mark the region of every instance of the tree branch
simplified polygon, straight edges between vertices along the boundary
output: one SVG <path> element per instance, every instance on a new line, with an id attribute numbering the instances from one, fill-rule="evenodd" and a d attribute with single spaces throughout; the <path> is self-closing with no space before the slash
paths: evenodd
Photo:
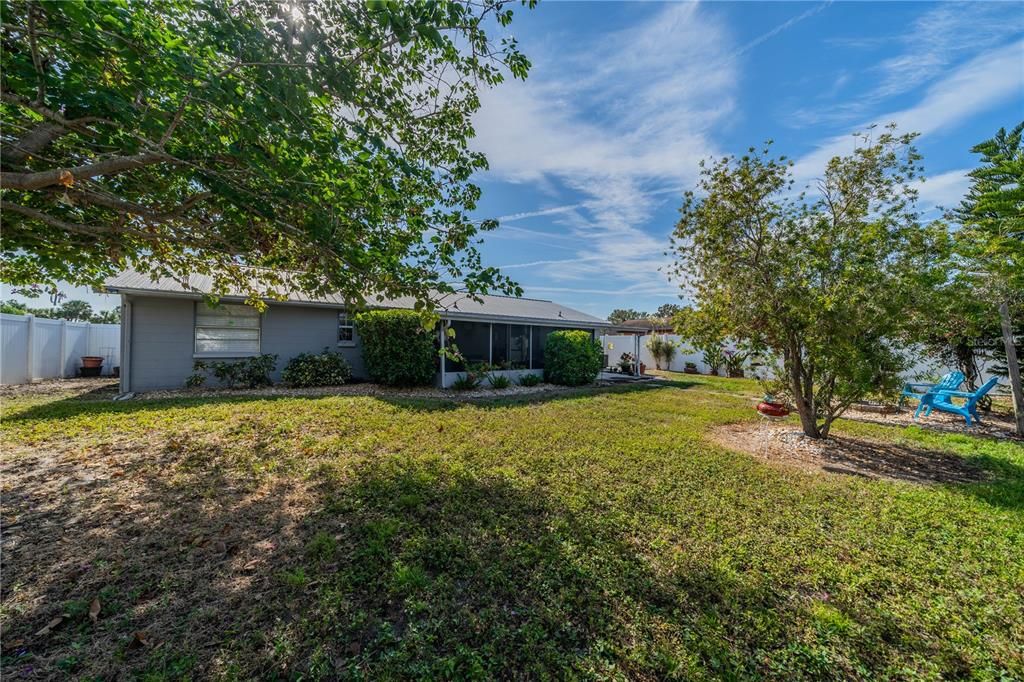
<path id="1" fill-rule="evenodd" d="M 175 163 L 175 161 L 166 155 L 154 152 L 146 152 L 130 156 L 116 157 L 95 163 L 71 168 L 50 170 L 32 173 L 22 173 L 0 172 L 0 188 L 32 191 L 59 184 L 68 184 L 80 179 L 118 174 L 162 162 Z"/>
<path id="2" fill-rule="evenodd" d="M 2 202 L 3 211 L 10 211 L 41 222 L 51 227 L 69 232 L 94 236 L 100 235 L 114 231 L 109 226 L 97 227 L 75 223 L 69 223 L 32 208 L 22 206 L 8 202 Z"/>

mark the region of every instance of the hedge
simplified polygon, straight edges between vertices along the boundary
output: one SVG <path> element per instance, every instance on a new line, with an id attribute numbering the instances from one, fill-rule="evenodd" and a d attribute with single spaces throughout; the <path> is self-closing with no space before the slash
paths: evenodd
<path id="1" fill-rule="evenodd" d="M 420 316 L 416 312 L 404 310 L 375 310 L 361 313 L 355 316 L 355 326 L 361 342 L 363 359 L 369 376 L 373 381 L 386 385 L 399 386 L 429 385 L 434 382 L 438 357 L 433 335 L 422 327 Z"/>
<path id="2" fill-rule="evenodd" d="M 590 332 L 575 330 L 564 330 L 550 333 L 547 338 L 544 353 L 545 379 L 551 383 L 574 386 L 592 383 L 597 377 L 603 365 L 602 350 L 600 344 L 593 339 Z"/>

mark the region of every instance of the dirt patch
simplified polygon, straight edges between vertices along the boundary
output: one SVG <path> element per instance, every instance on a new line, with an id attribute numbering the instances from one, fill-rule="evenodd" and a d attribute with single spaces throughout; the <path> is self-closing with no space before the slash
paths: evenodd
<path id="1" fill-rule="evenodd" d="M 96 378 L 81 378 L 53 379 L 22 384 L 0 386 L 0 400 L 7 399 L 33 397 L 44 397 L 64 394 L 73 395 L 81 399 L 110 399 L 118 393 L 118 379 L 107 377 Z"/>
<path id="2" fill-rule="evenodd" d="M 764 461 L 796 467 L 811 472 L 825 472 L 859 476 L 874 479 L 900 480 L 923 484 L 936 483 L 965 483 L 982 481 L 989 477 L 986 472 L 954 454 L 927 450 L 891 443 L 841 436 L 830 436 L 826 441 L 808 438 L 791 424 L 745 422 L 725 425 L 710 432 L 709 436 L 713 442 L 729 449 L 744 452 Z"/>
<path id="3" fill-rule="evenodd" d="M 982 423 L 968 427 L 963 417 L 945 412 L 934 411 L 928 416 L 921 416 L 914 420 L 916 405 L 904 408 L 893 413 L 883 414 L 853 407 L 844 414 L 842 418 L 893 426 L 918 426 L 925 429 L 950 433 L 967 433 L 971 435 L 1002 439 L 1020 439 L 1015 434 L 1015 426 L 1011 415 L 994 412 L 981 414 Z"/>

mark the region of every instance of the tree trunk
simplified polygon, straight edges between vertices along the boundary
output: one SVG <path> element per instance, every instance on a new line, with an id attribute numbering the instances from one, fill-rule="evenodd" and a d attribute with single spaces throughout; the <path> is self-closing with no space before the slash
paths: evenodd
<path id="1" fill-rule="evenodd" d="M 1008 371 L 1010 382 L 1017 434 L 1024 437 L 1024 386 L 1022 388 L 1021 371 L 1015 348 L 1008 302 L 1004 301 L 999 307 L 1003 341 L 1006 353 Z"/>
<path id="2" fill-rule="evenodd" d="M 807 397 L 809 395 L 813 396 L 813 384 L 805 380 L 803 373 L 802 361 L 798 347 L 791 345 L 789 352 L 790 359 L 788 363 L 790 387 L 800 420 L 802 429 L 806 436 L 817 439 L 822 437 L 817 421 L 814 406 Z"/>

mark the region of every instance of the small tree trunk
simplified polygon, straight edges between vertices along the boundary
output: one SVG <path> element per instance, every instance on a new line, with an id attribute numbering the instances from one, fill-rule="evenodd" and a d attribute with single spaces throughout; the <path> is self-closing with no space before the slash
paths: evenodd
<path id="1" fill-rule="evenodd" d="M 789 379 L 790 387 L 800 420 L 802 429 L 806 436 L 817 439 L 823 437 L 818 426 L 814 407 L 806 397 L 813 394 L 813 385 L 806 385 L 802 370 L 802 362 L 798 349 L 791 348 L 789 352 L 790 358 L 789 365 Z"/>
<path id="2" fill-rule="evenodd" d="M 1003 341 L 1006 354 L 1008 371 L 1010 382 L 1017 434 L 1024 436 L 1024 389 L 1022 385 L 1020 365 L 1017 357 L 1015 348 L 1008 302 L 1004 301 L 999 307 Z"/>

